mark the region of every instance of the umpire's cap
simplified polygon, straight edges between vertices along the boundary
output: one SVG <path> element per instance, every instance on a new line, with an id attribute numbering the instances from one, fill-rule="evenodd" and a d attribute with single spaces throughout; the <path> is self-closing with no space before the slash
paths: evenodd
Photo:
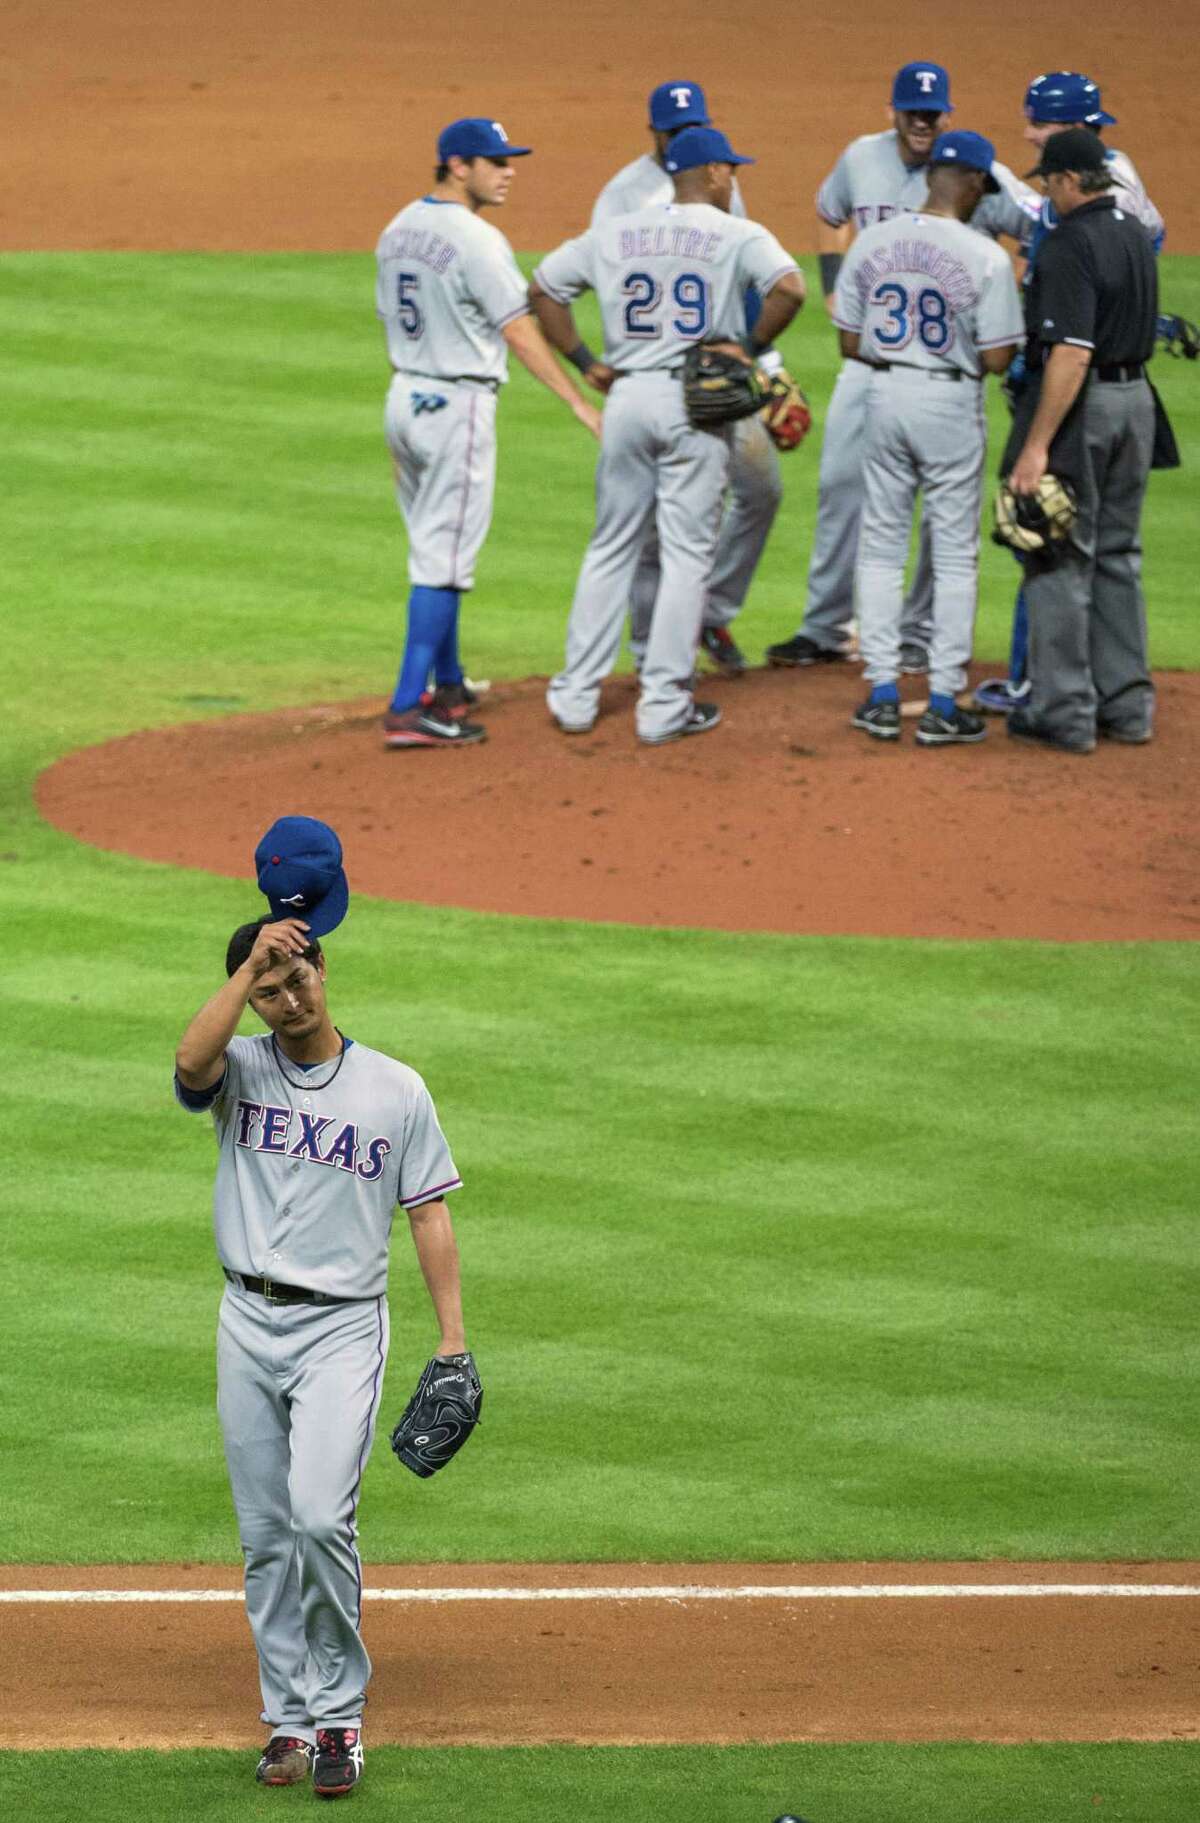
<path id="1" fill-rule="evenodd" d="M 254 855 L 258 886 L 267 898 L 273 919 L 298 918 L 307 922 L 310 940 L 326 935 L 341 923 L 348 909 L 349 893 L 340 841 L 334 830 L 322 821 L 304 816 L 288 816 L 278 819 L 261 838 Z"/>
<path id="2" fill-rule="evenodd" d="M 1069 127 L 1049 138 L 1042 149 L 1038 165 L 1025 174 L 1027 178 L 1044 177 L 1056 173 L 1104 173 L 1109 169 L 1104 145 L 1088 127 Z"/>
<path id="3" fill-rule="evenodd" d="M 1102 108 L 1100 89 L 1094 81 L 1079 72 L 1056 71 L 1041 75 L 1031 82 L 1025 95 L 1024 110 L 1027 118 L 1034 124 L 1079 124 L 1097 127 L 1117 124 L 1116 119 Z"/>

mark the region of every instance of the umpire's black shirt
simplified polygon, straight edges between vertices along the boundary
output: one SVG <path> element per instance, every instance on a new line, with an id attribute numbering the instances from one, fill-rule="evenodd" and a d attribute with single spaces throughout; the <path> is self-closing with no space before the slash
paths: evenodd
<path id="1" fill-rule="evenodd" d="M 1103 194 L 1080 205 L 1064 217 L 1038 248 L 1027 297 L 1027 364 L 1031 371 L 1042 369 L 1050 346 L 1063 343 L 1091 350 L 1093 369 L 1148 362 L 1154 348 L 1158 312 L 1157 263 L 1149 234 L 1135 217 L 1118 208 L 1111 194 Z"/>

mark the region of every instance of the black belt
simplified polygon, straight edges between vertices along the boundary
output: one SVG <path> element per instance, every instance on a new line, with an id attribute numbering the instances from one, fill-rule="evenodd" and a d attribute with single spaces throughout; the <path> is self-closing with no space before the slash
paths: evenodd
<path id="1" fill-rule="evenodd" d="M 223 1268 L 225 1278 L 232 1284 L 244 1290 L 261 1296 L 269 1302 L 279 1304 L 338 1304 L 358 1300 L 334 1296 L 304 1288 L 234 1272 L 227 1268 Z"/>
<path id="2" fill-rule="evenodd" d="M 903 369 L 921 373 L 928 379 L 935 381 L 958 382 L 968 379 L 977 379 L 981 376 L 969 374 L 958 368 L 927 368 L 919 364 L 895 362 L 878 362 L 867 360 L 862 357 L 854 357 L 875 371 L 890 371 L 894 369 Z"/>
<path id="3" fill-rule="evenodd" d="M 1101 383 L 1126 383 L 1136 381 L 1147 377 L 1144 363 L 1119 364 L 1120 363 L 1095 366 L 1091 368 L 1092 378 Z"/>

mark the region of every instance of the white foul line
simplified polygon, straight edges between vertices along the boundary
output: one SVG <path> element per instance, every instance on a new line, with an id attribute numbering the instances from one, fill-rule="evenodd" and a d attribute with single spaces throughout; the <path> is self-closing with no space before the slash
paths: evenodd
<path id="1" fill-rule="evenodd" d="M 409 1603 L 593 1601 L 661 1601 L 672 1602 L 772 1600 L 792 1601 L 930 1599 L 1147 1598 L 1200 1598 L 1200 1585 L 1113 1583 L 1020 1583 L 1004 1584 L 750 1585 L 724 1587 L 701 1585 L 667 1585 L 571 1587 L 483 1587 L 363 1588 L 364 1600 Z M 92 1590 L 0 1590 L 0 1603 L 241 1603 L 244 1598 L 241 1590 L 221 1589 L 156 1590 Z"/>

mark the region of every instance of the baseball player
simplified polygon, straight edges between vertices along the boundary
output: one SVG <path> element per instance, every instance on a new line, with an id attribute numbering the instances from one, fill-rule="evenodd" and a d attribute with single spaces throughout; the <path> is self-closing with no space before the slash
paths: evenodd
<path id="1" fill-rule="evenodd" d="M 746 658 L 728 629 L 743 605 L 782 498 L 778 452 L 757 416 L 737 422 L 733 431 L 728 495 L 702 619 L 701 647 L 712 664 L 724 675 L 739 676 L 746 668 Z M 655 148 L 623 168 L 600 192 L 590 217 L 593 228 L 619 215 L 673 201 L 673 182 L 664 162 L 673 138 L 688 126 L 711 124 L 706 99 L 700 84 L 680 79 L 659 84 L 649 96 L 649 122 Z M 644 657 L 660 573 L 657 530 L 652 520 L 634 578 L 631 601 L 630 649 L 639 667 Z M 745 219 L 745 205 L 735 175 L 729 214 Z M 747 322 L 752 327 L 759 307 L 756 293 L 747 298 Z"/>
<path id="2" fill-rule="evenodd" d="M 752 161 L 734 152 L 723 132 L 703 125 L 686 128 L 666 152 L 674 199 L 601 222 L 548 256 L 537 269 L 530 289 L 535 311 L 551 343 L 565 354 L 579 343 L 569 304 L 587 288 L 596 291 L 604 328 L 604 365 L 614 378 L 605 417 L 597 484 L 596 525 L 580 574 L 568 625 L 565 666 L 550 684 L 546 701 L 564 733 L 589 732 L 597 716 L 600 686 L 616 661 L 629 591 L 649 523 L 657 516 L 661 572 L 643 664 L 636 720 L 639 738 L 652 745 L 707 731 L 721 719 L 716 705 L 693 702 L 691 680 L 705 594 L 717 544 L 721 500 L 729 477 L 730 432 L 693 430 L 684 410 L 681 379 L 683 360 L 692 344 L 746 337 L 744 291 L 752 284 L 764 302 L 749 345 L 761 353 L 792 319 L 804 299 L 804 282 L 794 260 L 765 228 L 730 213 L 735 167 Z"/>
<path id="3" fill-rule="evenodd" d="M 356 1541 L 359 1491 L 376 1421 L 389 1335 L 386 1283 L 393 1208 L 404 1208 L 440 1329 L 440 1355 L 461 1356 L 465 1348 L 456 1244 L 444 1197 L 461 1185 L 428 1091 L 414 1070 L 345 1036 L 332 1022 L 326 999 L 326 964 L 319 939 L 341 921 L 348 896 L 336 835 L 314 819 L 289 816 L 269 829 L 255 856 L 270 914 L 235 931 L 226 954 L 226 981 L 187 1025 L 176 1051 L 175 1095 L 188 1112 L 212 1112 L 218 1148 L 214 1209 L 216 1248 L 227 1281 L 217 1329 L 218 1409 L 244 1559 L 246 1609 L 259 1660 L 263 1720 L 271 1731 L 255 1777 L 268 1786 L 312 1779 L 317 1795 L 334 1798 L 350 1791 L 363 1772 L 362 1711 L 371 1665 L 360 1635 L 362 1580 Z M 267 1030 L 255 1037 L 235 1035 L 248 1004 Z"/>
<path id="4" fill-rule="evenodd" d="M 1105 127 L 1117 125 L 1116 119 L 1103 109 L 1100 90 L 1095 81 L 1078 72 L 1054 71 L 1038 77 L 1031 82 L 1024 97 L 1025 139 L 1040 151 L 1051 137 L 1073 126 L 1086 126 L 1099 136 Z M 976 705 L 990 712 L 1004 715 L 1028 701 L 1029 685 L 1027 676 L 1028 620 L 1024 587 L 1018 591 L 1014 612 L 1008 677 L 985 679 L 973 692 Z M 1149 197 L 1133 163 L 1124 152 L 1106 146 L 1105 159 L 1114 182 L 1111 193 L 1118 208 L 1143 223 L 1158 253 L 1165 239 L 1164 219 Z M 1039 213 L 1028 240 L 1027 284 L 1040 247 L 1058 223 L 1053 205 L 1048 198 L 1040 201 Z M 1008 386 L 1019 388 L 1025 384 L 1024 358 L 1019 355 L 1010 372 Z"/>
<path id="5" fill-rule="evenodd" d="M 920 488 L 931 536 L 934 589 L 930 653 L 930 703 L 917 726 L 916 741 L 923 746 L 975 743 L 985 738 L 984 720 L 957 707 L 956 696 L 965 683 L 977 602 L 980 501 L 987 437 L 982 382 L 985 372 L 1003 373 L 1023 337 L 1023 315 L 1010 259 L 995 242 L 965 226 L 985 194 L 998 195 L 992 144 L 973 132 L 942 133 L 931 146 L 927 196 L 919 211 L 878 223 L 859 233 L 839 273 L 833 310 L 843 353 L 866 373 L 866 434 L 862 465 L 863 495 L 855 574 L 859 637 L 870 694 L 853 717 L 853 725 L 876 739 L 898 740 L 901 724 L 898 688 L 904 567 L 915 495 Z"/>
<path id="6" fill-rule="evenodd" d="M 937 63 L 921 61 L 904 65 L 895 76 L 892 92 L 893 130 L 862 136 L 849 144 L 817 193 L 819 259 L 826 304 L 831 304 L 847 236 L 924 203 L 930 152 L 936 135 L 947 128 L 952 110 L 949 74 Z M 827 410 L 820 466 L 818 517 L 808 578 L 808 598 L 802 625 L 794 636 L 766 650 L 771 665 L 804 668 L 845 660 L 853 610 L 853 577 L 861 498 L 861 455 L 865 433 L 869 373 L 853 359 L 843 364 Z M 1041 203 L 1039 195 L 997 161 L 992 174 L 999 188 L 982 199 L 970 226 L 989 236 L 1004 234 L 1019 241 L 1027 235 Z M 902 669 L 915 672 L 928 669 L 929 535 L 922 529 L 917 574 L 906 610 L 902 636 Z"/>
<path id="7" fill-rule="evenodd" d="M 599 436 L 599 415 L 564 375 L 529 314 L 526 286 L 505 236 L 481 218 L 483 209 L 504 205 L 514 176 L 513 160 L 528 155 L 531 148 L 512 145 L 499 121 L 469 117 L 454 122 L 439 135 L 434 188 L 394 216 L 378 241 L 376 307 L 384 326 L 393 375 L 386 400 L 385 433 L 393 459 L 398 502 L 408 527 L 410 592 L 404 658 L 384 726 L 386 746 L 398 748 L 463 746 L 484 740 L 484 726 L 466 719 L 478 696 L 466 686 L 458 651 L 460 596 L 473 586 L 475 563 L 490 523 L 495 479 L 497 393 L 506 380 L 508 350 L 569 408 L 586 429 Z M 436 687 L 425 701 L 431 673 Z"/>

